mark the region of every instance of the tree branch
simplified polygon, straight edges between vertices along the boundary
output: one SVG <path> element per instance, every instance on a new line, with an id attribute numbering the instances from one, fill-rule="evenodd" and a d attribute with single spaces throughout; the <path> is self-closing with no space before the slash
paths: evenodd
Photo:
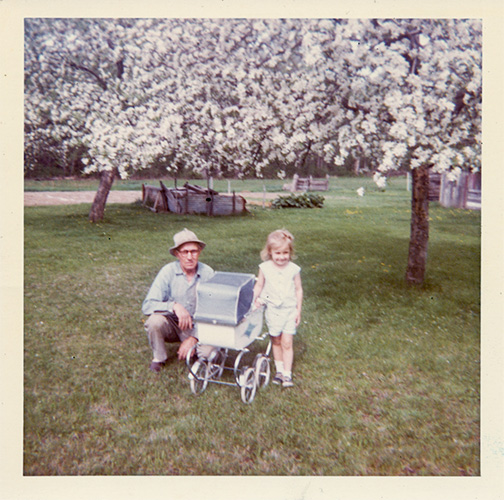
<path id="1" fill-rule="evenodd" d="M 107 90 L 107 85 L 106 83 L 96 72 L 85 66 L 80 65 L 72 61 L 68 61 L 69 65 L 73 68 L 79 70 L 81 70 L 90 74 L 96 79 L 101 88 L 105 91 Z"/>
<path id="2" fill-rule="evenodd" d="M 341 103 L 344 108 L 352 111 L 357 112 L 361 111 L 365 114 L 370 113 L 371 110 L 362 106 L 358 104 L 352 105 L 349 102 L 349 97 L 348 95 L 341 97 Z"/>

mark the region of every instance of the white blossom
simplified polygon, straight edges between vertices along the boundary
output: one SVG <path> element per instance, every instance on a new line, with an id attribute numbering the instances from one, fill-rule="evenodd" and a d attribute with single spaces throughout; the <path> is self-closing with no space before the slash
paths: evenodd
<path id="1" fill-rule="evenodd" d="M 381 189 L 385 189 L 386 187 L 386 177 L 381 174 L 380 172 L 376 172 L 373 177 L 373 179 L 377 186 Z"/>

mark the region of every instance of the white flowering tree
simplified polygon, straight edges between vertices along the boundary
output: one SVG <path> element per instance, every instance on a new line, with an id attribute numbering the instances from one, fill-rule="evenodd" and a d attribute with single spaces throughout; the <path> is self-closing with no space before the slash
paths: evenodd
<path id="1" fill-rule="evenodd" d="M 475 170 L 480 169 L 481 147 L 482 53 L 480 21 L 468 20 L 368 20 L 364 21 L 350 21 L 341 26 L 340 37 L 352 46 L 341 54 L 341 40 L 326 43 L 326 52 L 331 51 L 339 58 L 330 57 L 336 66 L 341 67 L 341 57 L 349 69 L 342 107 L 346 109 L 348 122 L 339 127 L 338 140 L 341 161 L 347 152 L 355 148 L 374 158 L 376 167 L 375 181 L 384 188 L 387 173 L 398 168 L 406 162 L 411 168 L 413 181 L 410 243 L 406 280 L 412 283 L 422 283 L 425 275 L 429 230 L 429 171 L 448 171 L 456 174 L 460 169 Z"/>
<path id="2" fill-rule="evenodd" d="M 385 189 L 387 174 L 404 166 L 411 168 L 413 178 L 410 243 L 406 279 L 412 283 L 422 283 L 425 275 L 429 232 L 429 171 L 449 172 L 455 176 L 461 169 L 479 170 L 481 154 L 481 121 L 482 65 L 481 22 L 473 20 L 312 20 L 305 38 L 310 48 L 305 59 L 309 92 L 316 93 L 317 108 L 331 111 L 309 122 L 309 144 L 340 165 L 350 155 L 367 158 L 375 170 L 374 179 L 379 187 Z"/>
<path id="3" fill-rule="evenodd" d="M 130 86 L 130 81 L 125 74 L 123 47 L 129 43 L 133 34 L 128 21 L 114 20 L 29 19 L 25 21 L 25 124 L 29 123 L 29 133 L 25 135 L 25 151 L 33 142 L 33 135 L 39 130 L 59 140 L 60 147 L 64 152 L 81 143 L 87 146 L 89 154 L 84 160 L 88 165 L 88 172 L 101 171 L 101 182 L 90 213 L 90 220 L 95 221 L 102 219 L 107 196 L 116 174 L 125 175 L 127 165 L 136 166 L 144 161 L 144 153 L 150 153 L 148 140 L 135 143 L 131 138 L 139 136 L 133 130 L 142 126 L 142 121 L 131 122 L 129 108 L 140 107 L 143 97 Z"/>

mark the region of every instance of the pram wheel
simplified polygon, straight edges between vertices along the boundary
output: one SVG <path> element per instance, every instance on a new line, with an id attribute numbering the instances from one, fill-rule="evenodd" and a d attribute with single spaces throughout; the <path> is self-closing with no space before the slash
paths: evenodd
<path id="1" fill-rule="evenodd" d="M 255 362 L 255 371 L 256 383 L 257 387 L 262 388 L 267 386 L 270 380 L 270 365 L 268 357 L 264 356 L 265 355 L 257 354 Z"/>
<path id="2" fill-rule="evenodd" d="M 209 358 L 208 362 L 209 366 L 209 379 L 217 380 L 222 376 L 224 369 L 225 362 L 227 357 L 227 351 L 221 350 L 223 349 L 218 349 L 213 351 Z"/>
<path id="3" fill-rule="evenodd" d="M 247 404 L 252 402 L 255 396 L 257 386 L 256 381 L 255 371 L 253 367 L 248 367 L 245 371 L 240 378 L 241 380 L 241 398 L 243 402 Z"/>
<path id="4" fill-rule="evenodd" d="M 189 374 L 191 391 L 195 394 L 199 394 L 203 392 L 206 388 L 208 384 L 209 376 L 209 366 L 205 360 L 198 360 L 192 365 L 190 376 Z"/>
<path id="5" fill-rule="evenodd" d="M 186 356 L 186 365 L 189 370 L 191 370 L 191 362 L 196 353 L 196 350 L 198 346 L 198 344 L 194 344 L 188 352 Z"/>
<path id="6" fill-rule="evenodd" d="M 240 364 L 244 355 L 245 354 L 249 352 L 249 350 L 248 349 L 244 349 L 240 351 L 235 360 L 234 367 L 234 372 L 235 380 L 237 385 L 240 386 L 242 385 L 240 381 L 240 379 L 245 370 L 240 368 Z"/>

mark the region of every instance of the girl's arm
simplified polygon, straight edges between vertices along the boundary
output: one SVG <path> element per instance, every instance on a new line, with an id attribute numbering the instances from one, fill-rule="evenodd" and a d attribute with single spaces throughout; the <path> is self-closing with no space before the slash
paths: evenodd
<path id="1" fill-rule="evenodd" d="M 254 286 L 253 293 L 253 304 L 257 307 L 261 306 L 262 304 L 258 300 L 259 297 L 263 289 L 265 281 L 264 273 L 260 268 L 259 270 L 258 277 Z"/>
<path id="2" fill-rule="evenodd" d="M 300 324 L 301 318 L 301 313 L 303 297 L 303 291 L 301 277 L 300 273 L 298 273 L 294 278 L 295 289 L 296 293 L 297 304 L 296 317 L 296 326 Z"/>

